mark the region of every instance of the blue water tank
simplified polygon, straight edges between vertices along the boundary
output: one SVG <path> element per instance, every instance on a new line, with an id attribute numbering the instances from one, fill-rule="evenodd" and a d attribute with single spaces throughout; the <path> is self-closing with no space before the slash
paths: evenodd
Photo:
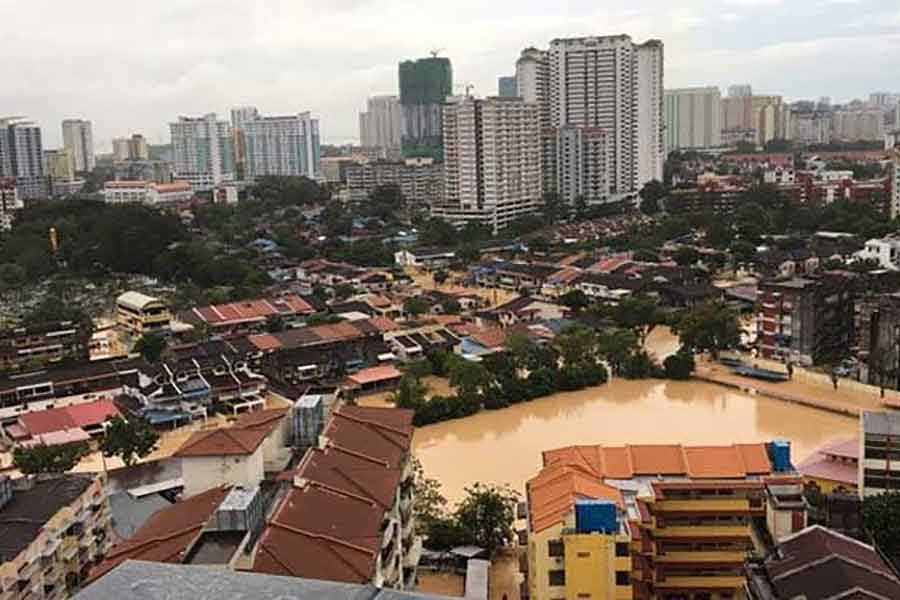
<path id="1" fill-rule="evenodd" d="M 780 473 L 793 471 L 793 467 L 791 463 L 790 441 L 777 440 L 770 443 L 770 453 L 774 471 Z"/>
<path id="2" fill-rule="evenodd" d="M 575 505 L 576 529 L 578 533 L 598 533 L 613 534 L 618 532 L 617 507 L 614 502 L 606 500 L 576 500 Z"/>

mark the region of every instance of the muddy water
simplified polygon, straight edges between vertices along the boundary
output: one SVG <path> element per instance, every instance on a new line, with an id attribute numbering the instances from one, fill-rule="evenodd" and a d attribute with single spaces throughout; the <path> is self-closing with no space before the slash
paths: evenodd
<path id="1" fill-rule="evenodd" d="M 711 384 L 652 380 L 630 381 L 616 379 L 606 385 L 577 392 L 560 394 L 497 411 L 484 411 L 469 418 L 440 423 L 415 430 L 414 449 L 428 475 L 442 482 L 444 493 L 452 503 L 461 497 L 466 486 L 478 481 L 510 485 L 521 492 L 527 479 L 535 475 L 541 466 L 541 451 L 571 444 L 638 444 L 657 443 L 720 444 L 785 439 L 791 441 L 794 461 L 799 462 L 819 446 L 831 440 L 854 437 L 857 420 L 776 400 L 749 395 Z M 649 342 L 657 356 L 664 356 L 677 348 L 668 332 L 660 331 Z"/>

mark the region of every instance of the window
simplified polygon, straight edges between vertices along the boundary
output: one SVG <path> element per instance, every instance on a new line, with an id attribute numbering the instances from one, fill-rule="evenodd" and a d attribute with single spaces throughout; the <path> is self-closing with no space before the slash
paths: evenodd
<path id="1" fill-rule="evenodd" d="M 629 556 L 629 544 L 621 542 L 617 542 L 615 546 L 615 556 L 620 557 L 625 557 Z"/>
<path id="2" fill-rule="evenodd" d="M 562 540 L 549 540 L 548 543 L 548 555 L 552 557 L 564 557 L 565 555 L 564 546 Z"/>
<path id="3" fill-rule="evenodd" d="M 565 570 L 552 570 L 548 572 L 550 586 L 565 586 Z"/>
<path id="4" fill-rule="evenodd" d="M 577 555 L 578 558 L 589 558 L 591 555 L 591 553 L 589 552 L 578 552 Z"/>
<path id="5" fill-rule="evenodd" d="M 630 573 L 627 571 L 616 571 L 616 586 L 626 586 L 631 584 L 630 577 Z"/>

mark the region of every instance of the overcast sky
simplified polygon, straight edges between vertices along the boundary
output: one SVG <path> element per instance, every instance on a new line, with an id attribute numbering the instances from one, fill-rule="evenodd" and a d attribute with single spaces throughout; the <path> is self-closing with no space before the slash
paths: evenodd
<path id="1" fill-rule="evenodd" d="M 93 120 L 97 151 L 109 151 L 111 138 L 141 131 L 154 143 L 168 142 L 168 122 L 180 114 L 195 115 L 214 111 L 226 118 L 232 105 L 253 104 L 265 113 L 293 113 L 309 110 L 320 118 L 323 142 L 348 142 L 358 138 L 358 113 L 368 95 L 397 92 L 397 61 L 427 55 L 432 48 L 445 48 L 442 54 L 452 60 L 456 84 L 473 83 L 476 95 L 495 95 L 497 75 L 512 74 L 520 50 L 530 44 L 545 48 L 552 37 L 629 33 L 636 41 L 659 37 L 665 44 L 665 87 L 751 83 L 756 91 L 798 99 L 830 95 L 836 102 L 866 96 L 873 91 L 900 91 L 900 6 L 896 0 L 541 0 L 256 0 L 160 0 L 153 2 L 98 0 L 0 0 L 0 115 L 25 115 L 42 123 L 46 148 L 60 144 L 60 120 L 71 116 Z"/>

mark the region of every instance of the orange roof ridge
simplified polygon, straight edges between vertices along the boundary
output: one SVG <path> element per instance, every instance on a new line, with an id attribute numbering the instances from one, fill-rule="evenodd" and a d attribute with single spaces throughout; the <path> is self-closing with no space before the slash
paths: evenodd
<path id="1" fill-rule="evenodd" d="M 166 535 L 160 535 L 136 541 L 138 543 L 128 544 L 132 541 L 131 539 L 125 540 L 120 544 L 116 545 L 106 556 L 104 560 L 113 560 L 124 553 L 138 550 L 152 543 L 157 543 L 169 540 L 189 533 L 194 530 L 203 528 L 204 523 L 199 523 L 190 525 Z"/>
<path id="2" fill-rule="evenodd" d="M 373 499 L 345 490 L 338 488 L 317 480 L 311 479 L 306 479 L 308 485 L 319 488 L 334 494 L 346 497 L 346 498 L 359 501 L 374 507 L 379 506 L 381 505 Z"/>
<path id="3" fill-rule="evenodd" d="M 369 549 L 335 537 L 316 533 L 301 529 L 273 520 L 270 525 L 289 532 L 313 539 L 321 540 L 339 545 L 355 551 L 363 553 L 374 558 L 376 553 Z"/>

